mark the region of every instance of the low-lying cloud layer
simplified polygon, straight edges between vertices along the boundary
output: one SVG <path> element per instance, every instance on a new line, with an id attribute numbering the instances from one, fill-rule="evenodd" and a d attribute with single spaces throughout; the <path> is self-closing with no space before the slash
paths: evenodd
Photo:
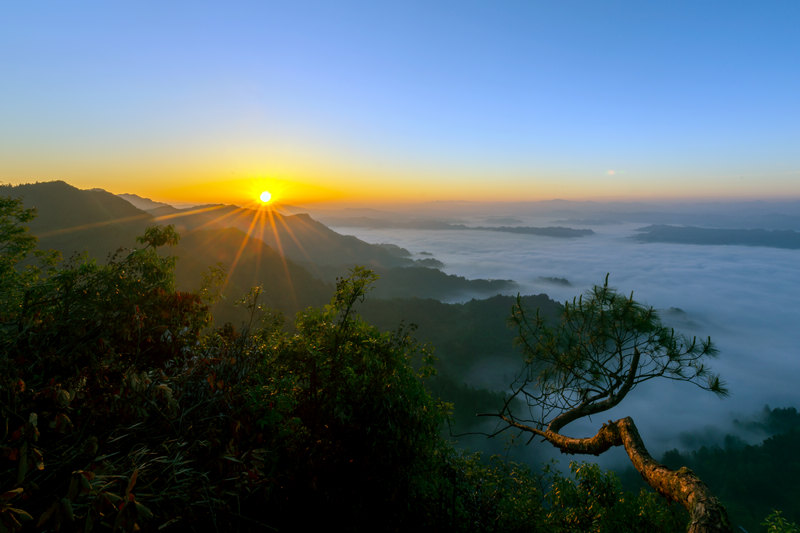
<path id="1" fill-rule="evenodd" d="M 629 415 L 634 416 L 646 441 L 656 454 L 673 447 L 682 447 L 681 435 L 690 432 L 708 433 L 708 426 L 731 432 L 733 419 L 742 413 L 753 413 L 767 404 L 773 407 L 800 405 L 797 385 L 800 367 L 800 251 L 742 246 L 708 246 L 636 242 L 632 237 L 641 222 L 593 225 L 594 234 L 577 239 L 562 239 L 533 235 L 478 231 L 336 228 L 340 232 L 353 234 L 369 242 L 393 242 L 416 254 L 428 251 L 445 264 L 443 271 L 471 278 L 514 279 L 524 294 L 546 293 L 559 302 L 581 294 L 610 274 L 610 284 L 626 294 L 634 291 L 635 299 L 660 309 L 665 323 L 688 335 L 710 336 L 721 352 L 712 369 L 720 373 L 730 388 L 731 396 L 722 400 L 687 383 L 651 382 L 636 390 L 620 407 L 589 423 L 567 427 L 575 436 L 594 432 L 603 421 Z M 529 218 L 524 224 L 547 224 L 553 220 Z M 554 278 L 569 280 L 569 284 L 547 282 Z"/>

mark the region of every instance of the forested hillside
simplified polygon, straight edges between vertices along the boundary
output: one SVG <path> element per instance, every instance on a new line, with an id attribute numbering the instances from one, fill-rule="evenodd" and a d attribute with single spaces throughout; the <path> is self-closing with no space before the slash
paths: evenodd
<path id="1" fill-rule="evenodd" d="M 356 308 L 375 276 L 360 268 L 337 284 L 329 305 L 300 312 L 290 333 L 274 313 L 262 314 L 258 290 L 243 303 L 251 319 L 240 327 L 209 328 L 211 317 L 204 295 L 175 291 L 172 258 L 159 255 L 158 249 L 179 239 L 171 228 L 149 227 L 135 247 L 102 264 L 90 261 L 60 264 L 46 257 L 22 267 L 35 256 L 35 239 L 23 227 L 34 215 L 13 199 L 2 199 L 0 237 L 3 253 L 0 346 L 2 408 L 7 430 L 2 437 L 2 530 L 265 530 L 292 530 L 333 525 L 350 531 L 477 530 L 514 531 L 560 529 L 592 523 L 625 524 L 635 529 L 673 526 L 675 514 L 651 496 L 623 497 L 613 477 L 589 467 L 575 468 L 581 480 L 577 485 L 553 472 L 542 478 L 519 466 L 496 461 L 486 462 L 457 450 L 440 434 L 446 411 L 425 386 L 433 361 L 406 330 L 383 334 L 357 316 Z M 604 509 L 575 506 L 592 498 L 598 490 L 607 498 Z"/>
<path id="2" fill-rule="evenodd" d="M 243 274 L 239 321 L 214 321 L 212 307 L 222 278 L 211 276 L 191 290 L 183 289 L 176 278 L 184 261 L 195 275 L 204 249 L 225 255 L 225 239 L 217 243 L 194 231 L 182 239 L 171 226 L 154 225 L 104 262 L 81 256 L 65 262 L 40 249 L 29 228 L 37 214 L 14 198 L 0 197 L 0 399 L 5 428 L 0 445 L 0 526 L 3 531 L 44 530 L 292 530 L 335 526 L 348 531 L 683 531 L 687 514 L 651 491 L 625 492 L 614 474 L 589 464 L 573 463 L 571 474 L 482 457 L 454 446 L 445 429 L 452 399 L 491 411 L 502 396 L 466 387 L 463 374 L 480 361 L 507 358 L 513 334 L 505 327 L 511 299 L 500 297 L 451 306 L 431 300 L 369 300 L 375 273 L 359 267 L 328 287 L 328 303 L 305 307 L 292 319 L 270 305 L 270 285 L 250 290 Z M 245 264 L 287 265 L 264 249 Z M 547 316 L 559 308 L 547 297 L 527 298 Z M 708 454 L 683 459 L 699 471 Z M 174 258 L 184 240 L 184 245 L 198 255 Z M 456 404 L 455 421 L 466 423 L 468 414 Z M 264 272 L 251 269 L 252 282 Z M 277 286 L 280 270 L 269 274 Z M 313 276 L 303 282 L 313 288 Z"/>
<path id="3" fill-rule="evenodd" d="M 102 190 L 81 190 L 61 181 L 13 186 L 0 186 L 0 195 L 21 199 L 26 208 L 37 208 L 42 214 L 32 221 L 31 231 L 40 238 L 42 247 L 58 250 L 66 257 L 85 252 L 99 261 L 105 261 L 120 247 L 130 247 L 148 225 L 173 225 L 183 237 L 174 253 L 183 259 L 179 264 L 178 286 L 186 290 L 196 288 L 209 268 L 220 266 L 225 272 L 226 282 L 214 310 L 218 318 L 242 320 L 230 304 L 252 285 L 263 285 L 270 306 L 292 314 L 308 305 L 318 305 L 326 300 L 336 277 L 344 275 L 355 265 L 364 265 L 379 271 L 383 279 L 376 284 L 376 295 L 384 297 L 425 297 L 448 298 L 463 294 L 490 296 L 513 287 L 513 282 L 506 280 L 469 280 L 421 266 L 429 263 L 411 260 L 406 251 L 396 246 L 368 244 L 352 236 L 340 235 L 305 214 L 284 215 L 276 211 L 253 210 L 226 205 L 216 205 L 187 209 L 160 206 L 141 211 L 126 200 Z M 145 208 L 148 204 L 141 199 L 137 203 Z"/>

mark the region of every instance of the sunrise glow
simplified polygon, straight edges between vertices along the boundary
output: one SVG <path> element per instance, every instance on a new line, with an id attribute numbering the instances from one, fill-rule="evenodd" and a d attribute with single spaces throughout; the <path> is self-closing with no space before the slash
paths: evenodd
<path id="1" fill-rule="evenodd" d="M 513 1 L 102 1 L 3 3 L 0 21 L 0 389 L 4 421 L 0 516 L 3 526 L 35 518 L 37 531 L 120 523 L 125 529 L 226 530 L 415 530 L 563 528 L 565 517 L 582 516 L 594 528 L 682 531 L 692 527 L 744 531 L 800 524 L 795 450 L 773 444 L 797 443 L 800 359 L 800 149 L 800 0 L 771 2 Z M 609 497 L 562 499 L 561 489 L 585 477 L 601 481 Z M 633 469 L 666 501 L 628 497 Z M 578 464 L 555 458 L 560 452 L 599 456 L 609 445 L 632 444 L 624 448 Z M 674 470 L 646 464 L 661 456 Z M 711 374 L 704 361 L 719 354 Z"/>
<path id="2" fill-rule="evenodd" d="M 102 188 L 119 194 L 130 190 L 162 202 L 258 204 L 263 190 L 271 193 L 270 204 L 369 203 L 449 201 L 517 202 L 554 199 L 781 198 L 800 196 L 796 97 L 800 71 L 785 68 L 793 62 L 796 12 L 791 3 L 765 10 L 755 4 L 726 11 L 724 24 L 707 25 L 717 14 L 710 6 L 684 11 L 677 4 L 636 4 L 610 9 L 589 2 L 577 13 L 554 4 L 528 3 L 502 8 L 491 3 L 470 3 L 458 12 L 463 24 L 453 25 L 451 10 L 437 4 L 420 9 L 413 1 L 354 10 L 321 7 L 310 14 L 289 5 L 253 4 L 240 12 L 213 4 L 191 11 L 192 25 L 185 24 L 187 13 L 180 3 L 159 8 L 159 26 L 153 29 L 132 5 L 110 3 L 80 18 L 67 6 L 54 6 L 45 13 L 19 2 L 4 17 L 14 23 L 0 31 L 0 49 L 19 51 L 6 59 L 0 109 L 0 184 L 61 179 L 82 188 Z M 120 59 L 84 53 L 100 45 Z M 730 84 L 731 79 L 759 79 L 759 84 Z M 659 69 L 635 69 L 632 65 L 660 65 Z M 267 33 L 260 24 L 265 19 L 272 21 Z"/>

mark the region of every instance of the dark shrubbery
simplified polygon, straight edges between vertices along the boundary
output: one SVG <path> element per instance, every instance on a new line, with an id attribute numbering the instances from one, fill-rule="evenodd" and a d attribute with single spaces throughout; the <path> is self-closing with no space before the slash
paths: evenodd
<path id="1" fill-rule="evenodd" d="M 237 331 L 231 325 L 212 329 L 207 303 L 197 294 L 174 291 L 173 260 L 160 254 L 159 248 L 178 240 L 171 227 L 147 229 L 138 249 L 122 251 L 104 265 L 80 257 L 62 265 L 35 250 L 35 241 L 23 227 L 34 214 L 15 200 L 2 199 L 0 206 L 0 318 L 0 408 L 4 422 L 0 439 L 0 531 L 207 530 L 263 531 L 331 527 L 353 531 L 464 531 L 613 530 L 638 513 L 635 524 L 673 524 L 669 513 L 653 499 L 626 500 L 612 476 L 587 467 L 577 470 L 578 484 L 558 475 L 536 476 L 523 467 L 459 452 L 440 435 L 446 407 L 431 396 L 423 380 L 431 371 L 431 355 L 404 329 L 387 333 L 368 325 L 354 313 L 374 276 L 361 268 L 339 282 L 329 306 L 300 312 L 292 328 L 284 328 L 280 317 L 259 311 L 257 290 L 245 300 L 252 320 Z"/>

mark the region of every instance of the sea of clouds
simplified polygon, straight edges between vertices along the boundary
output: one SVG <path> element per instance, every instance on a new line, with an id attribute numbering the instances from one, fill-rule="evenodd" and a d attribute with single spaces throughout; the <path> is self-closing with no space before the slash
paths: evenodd
<path id="1" fill-rule="evenodd" d="M 697 444 L 697 434 L 712 440 L 732 430 L 734 418 L 747 418 L 767 405 L 774 407 L 800 406 L 800 251 L 759 247 L 639 243 L 632 238 L 641 222 L 572 226 L 593 228 L 595 235 L 571 239 L 470 230 L 373 229 L 357 227 L 333 227 L 341 233 L 354 235 L 370 243 L 394 243 L 422 258 L 425 251 L 444 263 L 444 272 L 473 278 L 514 279 L 521 294 L 546 294 L 561 302 L 583 293 L 610 274 L 610 285 L 661 311 L 663 321 L 684 334 L 712 338 L 721 353 L 712 363 L 713 370 L 720 373 L 732 393 L 725 400 L 691 385 L 663 380 L 650 381 L 634 391 L 620 406 L 594 420 L 568 426 L 564 431 L 577 436 L 593 434 L 603 421 L 632 415 L 652 452 L 657 455 L 667 449 Z M 510 368 L 492 372 L 481 371 L 485 385 L 501 389 L 512 378 Z M 525 225 L 553 225 L 553 220 L 531 218 L 520 221 Z M 552 277 L 569 279 L 570 287 L 546 281 Z"/>

